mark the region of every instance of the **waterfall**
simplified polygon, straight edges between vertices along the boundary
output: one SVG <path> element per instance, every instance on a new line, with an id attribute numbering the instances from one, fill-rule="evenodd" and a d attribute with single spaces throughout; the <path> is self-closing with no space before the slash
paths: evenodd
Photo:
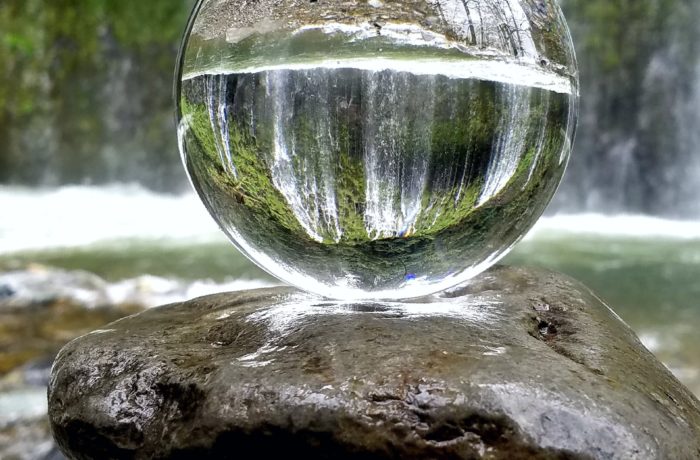
<path id="1" fill-rule="evenodd" d="M 405 72 L 349 70 L 351 78 L 331 69 L 277 70 L 264 72 L 267 97 L 272 101 L 271 114 L 273 130 L 272 180 L 307 234 L 317 241 L 328 239 L 338 241 L 342 236 L 337 199 L 335 172 L 339 160 L 341 131 L 350 127 L 340 121 L 336 109 L 346 113 L 356 106 L 361 113 L 362 148 L 365 196 L 364 223 L 367 234 L 374 238 L 392 237 L 410 232 L 422 209 L 422 200 L 430 156 L 435 84 L 435 76 L 416 76 Z M 347 96 L 333 93 L 340 87 L 351 87 L 356 80 L 361 87 L 356 99 L 338 105 L 337 98 Z"/>
<path id="2" fill-rule="evenodd" d="M 498 103 L 503 109 L 491 155 L 486 177 L 487 179 L 482 190 L 478 203 L 480 206 L 503 189 L 512 177 L 515 172 L 527 146 L 527 132 L 529 128 L 530 116 L 530 102 L 531 92 L 530 88 L 513 85 L 499 86 L 497 97 Z"/>
<path id="3" fill-rule="evenodd" d="M 223 167 L 228 171 L 237 179 L 238 175 L 233 162 L 230 143 L 229 127 L 227 109 L 227 79 L 220 76 L 212 76 L 207 82 L 207 105 L 211 126 L 213 130 L 215 146 Z"/>
<path id="4" fill-rule="evenodd" d="M 691 215 L 700 218 L 700 57 L 696 66 L 690 96 L 685 101 L 677 106 L 677 118 L 681 121 L 678 126 L 678 134 L 680 150 L 686 153 L 688 161 L 684 170 L 685 176 L 681 185 L 681 194 L 687 198 L 690 203 L 688 211 Z"/>
<path id="5" fill-rule="evenodd" d="M 383 71 L 365 73 L 363 80 L 364 93 L 363 132 L 365 153 L 366 193 L 365 227 L 371 238 L 392 237 L 410 232 L 421 210 L 421 204 L 431 150 L 431 134 L 435 87 L 435 76 L 419 78 L 410 74 Z"/>
<path id="6" fill-rule="evenodd" d="M 334 166 L 337 161 L 337 141 L 332 129 L 328 100 L 332 75 L 329 71 L 281 71 L 266 72 L 266 90 L 273 101 L 274 155 L 272 174 L 273 183 L 287 201 L 292 211 L 309 236 L 320 242 L 326 237 L 338 242 L 342 234 L 339 223 L 334 184 Z"/>
<path id="7" fill-rule="evenodd" d="M 700 52 L 700 1 L 646 0 L 627 2 L 608 0 L 561 0 L 577 48 L 581 78 L 581 121 L 569 169 L 551 212 L 645 213 L 670 217 L 700 218 Z M 70 46 L 53 50 L 53 39 L 35 51 L 33 64 L 8 73 L 7 94 L 28 93 L 34 95 L 15 107 L 10 105 L 0 127 L 0 182 L 50 186 L 74 183 L 136 182 L 165 192 L 185 189 L 185 177 L 177 157 L 170 88 L 173 44 L 161 42 L 154 47 L 131 47 L 119 42 L 110 32 L 85 33 L 85 38 L 99 36 L 90 61 L 72 62 Z M 526 62 L 533 60 L 535 43 L 519 1 L 493 0 L 490 8 L 468 0 L 437 0 L 435 4 L 448 25 L 476 47 L 489 42 L 497 53 L 514 55 Z M 297 210 L 317 238 L 338 239 L 337 203 L 326 188 L 335 173 L 332 153 L 324 154 L 330 161 L 313 164 L 306 158 L 297 167 L 315 168 L 328 180 L 282 183 L 279 179 L 286 164 L 285 156 L 299 148 L 287 135 L 288 144 L 278 144 L 278 185 L 291 196 L 305 191 L 304 201 L 297 203 Z M 367 230 L 384 234 L 408 231 L 421 198 L 420 174 L 401 178 L 408 186 L 393 202 L 379 206 L 376 186 L 367 187 L 369 213 L 365 223 Z M 222 80 L 209 88 L 211 125 L 217 127 L 216 145 L 224 166 L 234 175 L 227 116 L 222 106 L 232 96 Z M 368 170 L 380 178 L 391 166 L 391 147 L 368 143 L 369 161 L 378 161 L 378 171 Z M 332 114 L 314 119 L 309 128 L 321 138 L 335 137 Z M 502 172 L 493 175 L 482 199 L 500 187 L 512 168 L 507 157 Z M 291 129 L 289 115 L 280 114 L 280 132 Z M 316 104 L 322 99 L 309 90 L 306 104 Z M 398 32 L 387 25 L 387 32 L 414 37 L 406 27 Z M 375 121 L 365 123 L 369 129 L 389 129 Z M 183 24 L 173 16 L 168 24 L 179 31 Z M 323 77 L 313 83 L 325 91 Z M 43 14 L 59 9 L 47 4 Z M 375 100 L 376 110 L 388 110 Z M 59 52 L 60 59 L 51 59 L 52 52 Z M 407 116 L 397 108 L 397 117 Z M 300 211 L 308 205 L 308 216 Z M 430 143 L 429 135 L 419 142 Z"/>
<path id="8" fill-rule="evenodd" d="M 581 114 L 578 133 L 568 172 L 550 212 L 643 213 L 673 218 L 700 219 L 700 96 L 700 54 L 696 45 L 700 40 L 700 2 L 665 1 L 663 8 L 660 0 L 644 0 L 645 8 L 635 8 L 633 4 L 616 4 L 616 9 L 608 10 L 626 17 L 588 17 L 594 9 L 590 2 L 602 4 L 604 0 L 568 0 L 562 3 L 577 48 L 581 78 Z"/>

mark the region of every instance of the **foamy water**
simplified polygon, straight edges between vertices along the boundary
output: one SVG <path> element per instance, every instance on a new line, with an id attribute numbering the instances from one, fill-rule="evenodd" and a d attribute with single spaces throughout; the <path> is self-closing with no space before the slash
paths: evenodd
<path id="1" fill-rule="evenodd" d="M 173 195 L 157 194 L 135 185 L 115 185 L 103 187 L 71 186 L 44 190 L 10 187 L 0 187 L 0 208 L 3 216 L 0 222 L 0 254 L 60 248 L 82 247 L 100 243 L 130 239 L 180 241 L 192 243 L 217 241 L 223 238 L 203 206 L 193 194 Z"/>
<path id="2" fill-rule="evenodd" d="M 601 237 L 628 238 L 659 238 L 692 240 L 700 239 L 700 221 L 686 221 L 665 219 L 656 217 L 639 215 L 608 215 L 589 213 L 585 214 L 575 214 L 550 216 L 541 218 L 525 239 L 533 239 L 549 237 L 555 235 L 563 236 L 570 235 L 588 235 Z"/>
<path id="3" fill-rule="evenodd" d="M 188 244 L 224 242 L 225 238 L 216 226 L 197 197 L 192 193 L 177 195 L 157 194 L 137 185 L 113 185 L 104 187 L 84 186 L 73 186 L 42 190 L 12 187 L 0 187 L 0 208 L 4 217 L 0 220 L 0 255 L 5 254 L 115 243 L 126 240 L 151 241 L 155 244 L 175 243 Z M 662 238 L 691 240 L 700 239 L 700 221 L 682 221 L 635 215 L 572 214 L 542 217 L 525 239 L 534 240 L 561 236 L 586 235 L 615 238 Z"/>

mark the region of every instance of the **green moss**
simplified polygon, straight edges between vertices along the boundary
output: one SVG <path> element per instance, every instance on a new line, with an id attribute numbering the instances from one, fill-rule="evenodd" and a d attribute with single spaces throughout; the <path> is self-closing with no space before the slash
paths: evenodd
<path id="1" fill-rule="evenodd" d="M 275 221 L 290 232 L 303 232 L 302 228 L 281 194 L 274 186 L 267 166 L 263 164 L 262 156 L 254 140 L 233 123 L 229 125 L 230 144 L 232 159 L 236 174 L 225 168 L 219 156 L 207 109 L 204 105 L 192 104 L 183 99 L 181 103 L 182 112 L 188 116 L 191 129 L 200 148 L 191 154 L 202 154 L 204 159 L 192 158 L 190 160 L 199 163 L 206 172 L 206 176 L 197 179 L 215 182 L 218 189 L 226 191 L 228 197 L 245 205 L 262 222 Z"/>
<path id="2" fill-rule="evenodd" d="M 364 165 L 361 161 L 351 158 L 349 154 L 341 152 L 339 158 L 338 167 L 336 171 L 337 183 L 337 194 L 336 199 L 340 224 L 343 230 L 342 241 L 351 244 L 367 240 L 367 234 L 363 217 L 366 204 L 364 200 L 366 183 Z"/>
<path id="3" fill-rule="evenodd" d="M 107 181 L 116 179 L 137 180 L 124 174 L 130 165 L 120 164 L 116 166 L 100 154 L 106 145 L 121 144 L 115 147 L 132 155 L 131 166 L 136 163 L 167 165 L 171 175 L 174 168 L 180 176 L 177 163 L 168 159 L 176 148 L 170 122 L 163 122 L 162 111 L 172 112 L 170 83 L 179 39 L 194 0 L 2 0 L 0 7 L 0 181 L 18 181 L 30 183 L 41 181 L 43 172 L 50 169 L 49 176 L 60 182 Z M 129 121 L 119 121 L 131 135 L 127 140 L 118 139 L 104 114 L 105 106 L 114 102 L 105 99 L 105 83 L 114 83 L 114 69 L 128 73 L 118 77 L 128 88 L 128 94 L 112 95 L 121 98 L 132 96 L 134 100 Z M 41 130 L 41 124 L 51 122 L 52 144 L 46 145 L 43 131 L 35 139 L 29 130 Z M 142 102 L 140 88 L 154 88 L 144 92 L 149 101 Z M 149 184 L 158 187 L 156 179 Z"/>

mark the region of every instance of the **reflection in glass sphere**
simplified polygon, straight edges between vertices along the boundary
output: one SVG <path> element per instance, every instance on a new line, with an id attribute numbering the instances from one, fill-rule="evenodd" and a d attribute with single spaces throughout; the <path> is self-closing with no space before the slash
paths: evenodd
<path id="1" fill-rule="evenodd" d="M 243 3 L 233 0 L 203 0 L 196 6 L 181 53 L 178 92 L 180 149 L 190 179 L 209 211 L 237 248 L 269 273 L 300 288 L 333 298 L 408 298 L 436 292 L 469 279 L 498 261 L 541 215 L 560 181 L 569 156 L 577 112 L 578 87 L 576 64 L 569 33 L 555 0 L 310 0 L 261 0 Z"/>

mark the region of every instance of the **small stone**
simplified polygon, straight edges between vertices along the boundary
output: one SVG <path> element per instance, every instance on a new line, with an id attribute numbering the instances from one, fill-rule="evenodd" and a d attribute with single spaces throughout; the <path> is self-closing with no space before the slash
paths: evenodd
<path id="1" fill-rule="evenodd" d="M 13 290 L 11 286 L 4 284 L 0 284 L 0 299 L 7 298 L 11 297 L 15 295 L 15 291 Z"/>
<path id="2" fill-rule="evenodd" d="M 49 414 L 54 437 L 69 458 L 354 458 L 625 459 L 700 458 L 700 403 L 645 349 L 630 329 L 584 286 L 564 276 L 535 269 L 499 267 L 482 274 L 466 286 L 441 294 L 407 302 L 368 303 L 329 302 L 286 287 L 222 294 L 158 308 L 116 322 L 67 345 L 58 356 L 53 369 L 49 391 Z"/>

